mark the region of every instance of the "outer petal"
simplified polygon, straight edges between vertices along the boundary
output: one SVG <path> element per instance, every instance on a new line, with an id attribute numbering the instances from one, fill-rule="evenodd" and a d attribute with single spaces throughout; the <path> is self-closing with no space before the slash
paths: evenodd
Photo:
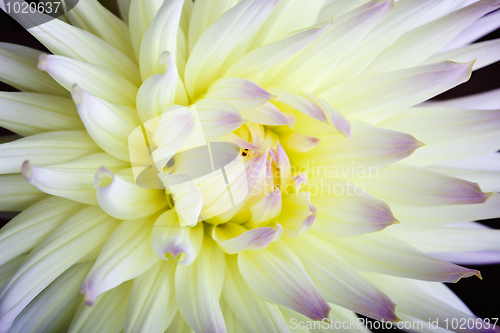
<path id="1" fill-rule="evenodd" d="M 73 214 L 84 206 L 78 203 L 61 198 L 49 197 L 26 209 L 0 229 L 0 250 L 2 253 L 0 260 L 0 266 L 24 253 L 28 253 L 34 248 L 48 235 L 68 218 Z"/>
<path id="2" fill-rule="evenodd" d="M 461 108 L 483 110 L 491 110 L 500 109 L 500 89 L 490 91 L 486 92 L 463 97 L 459 98 L 451 99 L 439 102 L 425 103 L 434 106 L 440 106 L 456 108 Z"/>
<path id="3" fill-rule="evenodd" d="M 74 317 L 68 332 L 71 333 L 91 333 L 101 331 L 109 333 L 118 333 L 123 331 L 125 322 L 127 303 L 132 286 L 132 282 L 126 282 L 101 296 L 91 308 L 81 301 L 78 311 Z"/>
<path id="4" fill-rule="evenodd" d="M 6 143 L 0 145 L 0 156 L 2 159 L 2 164 L 0 167 L 0 173 L 11 173 L 20 172 L 22 164 L 24 161 L 29 159 L 32 163 L 41 166 L 67 162 L 79 157 L 99 152 L 101 151 L 88 135 L 85 131 L 58 131 L 34 135 L 29 137 Z"/>
<path id="5" fill-rule="evenodd" d="M 331 246 L 335 247 L 335 253 L 339 255 L 344 261 L 348 262 L 353 266 L 363 270 L 415 279 L 430 281 L 447 282 L 455 282 L 464 277 L 469 277 L 473 275 L 480 277 L 479 271 L 466 268 L 436 259 L 419 251 L 403 242 L 384 234 L 378 233 L 374 234 L 368 234 L 347 239 L 343 238 L 330 238 L 330 242 Z"/>
<path id="6" fill-rule="evenodd" d="M 0 69 L 0 80 L 22 91 L 59 95 L 60 96 L 67 96 L 63 89 L 45 73 L 38 71 L 36 67 L 38 62 L 38 58 L 42 52 L 32 49 L 23 46 L 5 43 L 0 43 L 0 61 L 2 65 Z"/>
<path id="7" fill-rule="evenodd" d="M 229 65 L 226 60 L 233 49 L 244 37 L 248 36 L 256 30 L 262 24 L 279 2 L 279 0 L 266 1 L 260 0 L 243 0 L 223 15 L 214 23 L 208 28 L 198 40 L 191 53 L 186 66 L 185 76 L 186 80 L 186 87 L 190 96 L 194 98 L 205 92 L 209 84 L 215 80 L 218 75 L 222 75 Z"/>
<path id="8" fill-rule="evenodd" d="M 185 226 L 181 226 L 176 210 L 169 210 L 161 215 L 155 222 L 151 235 L 151 246 L 155 254 L 161 259 L 165 260 L 174 259 L 181 265 L 186 266 L 192 264 L 196 259 L 202 247 L 203 235 L 203 225 L 199 224 L 193 227 Z"/>
<path id="9" fill-rule="evenodd" d="M 81 296 L 79 292 L 80 285 L 91 266 L 91 262 L 74 265 L 61 275 L 37 296 L 23 311 L 16 319 L 9 332 L 15 333 L 26 332 L 47 332 L 58 329 L 62 330 L 68 328 L 69 322 L 64 318 L 74 316 L 78 305 L 81 301 Z"/>
<path id="10" fill-rule="evenodd" d="M 92 95 L 75 85 L 72 89 L 72 95 L 78 110 L 78 112 L 89 134 L 100 147 L 111 155 L 125 161 L 129 161 L 130 159 L 128 148 L 128 138 L 131 132 L 139 125 L 139 121 L 135 114 L 136 110 L 129 107 L 109 103 L 97 97 Z"/>
<path id="11" fill-rule="evenodd" d="M 269 302 L 286 306 L 314 320 L 321 320 L 328 316 L 330 308 L 313 283 L 305 271 L 300 261 L 292 252 L 289 248 L 280 242 L 272 243 L 268 248 L 262 250 L 241 252 L 238 256 L 238 267 L 245 281 L 252 290 L 260 297 Z"/>
<path id="12" fill-rule="evenodd" d="M 27 160 L 23 164 L 22 172 L 25 179 L 31 184 L 35 186 L 42 191 L 49 194 L 62 197 L 87 204 L 97 205 L 96 192 L 94 186 L 94 176 L 96 171 L 103 165 L 115 171 L 125 169 L 128 165 L 124 162 L 116 159 L 105 153 L 99 153 L 86 156 L 64 164 L 56 165 L 49 167 L 39 167 L 32 165 Z"/>
<path id="13" fill-rule="evenodd" d="M 138 90 L 137 86 L 121 76 L 111 71 L 107 68 L 60 56 L 42 54 L 39 59 L 38 68 L 48 73 L 60 84 L 68 90 L 72 89 L 73 85 L 77 84 L 84 90 L 90 94 L 103 99 L 111 103 L 126 104 L 130 106 L 135 106 L 135 98 Z"/>
<path id="14" fill-rule="evenodd" d="M 97 36 L 125 54 L 132 59 L 134 55 L 131 47 L 131 42 L 127 24 L 105 8 L 105 7 L 96 0 L 91 0 L 89 1 L 85 1 L 66 13 L 66 14 L 72 25 L 85 29 Z"/>
<path id="15" fill-rule="evenodd" d="M 0 175 L 0 187 L 2 191 L 0 195 L 0 210 L 5 211 L 21 211 L 45 198 L 47 196 L 24 180 L 21 175 L 15 174 L 11 175 Z"/>
<path id="16" fill-rule="evenodd" d="M 334 254 L 334 249 L 320 239 L 308 233 L 300 238 L 288 243 L 303 264 L 305 269 L 318 288 L 327 301 L 378 320 L 393 321 L 399 320 L 395 313 L 395 304 L 383 293 L 372 285 L 366 280 L 354 269 L 349 266 Z"/>
<path id="17" fill-rule="evenodd" d="M 127 307 L 127 313 L 125 321 L 125 333 L 138 333 L 142 332 L 155 333 L 164 333 L 176 314 L 177 308 L 174 291 L 174 277 L 176 265 L 172 262 L 165 263 L 159 262 L 145 273 L 134 279 Z"/>
<path id="18" fill-rule="evenodd" d="M 177 312 L 172 322 L 169 326 L 166 331 L 166 333 L 192 333 L 194 332 L 190 327 L 185 321 L 182 316 L 180 312 Z"/>
<path id="19" fill-rule="evenodd" d="M 78 117 L 76 112 L 74 103 L 71 99 L 42 94 L 11 92 L 0 92 L 0 125 L 5 128 L 10 130 L 23 136 L 27 136 L 46 132 L 73 129 L 79 130 L 83 128 L 81 121 Z"/>
<path id="20" fill-rule="evenodd" d="M 371 75 L 336 86 L 321 94 L 330 104 L 352 120 L 361 120 L 371 123 L 375 123 L 397 112 L 425 101 L 468 80 L 472 69 L 472 63 L 460 64 L 449 62 L 440 63 L 380 74 Z"/>
<path id="21" fill-rule="evenodd" d="M 499 7 L 499 0 L 483 0 L 431 22 L 409 32 L 404 35 L 395 43 L 381 54 L 372 64 L 367 71 L 370 73 L 379 73 L 389 68 L 394 69 L 408 68 L 420 64 L 456 37 L 461 31 L 481 17 Z M 433 35 L 432 39 L 428 38 Z"/>
<path id="22" fill-rule="evenodd" d="M 32 251 L 21 267 L 2 290 L 0 294 L 0 332 L 5 333 L 13 322 L 16 316 L 46 287 L 67 269 L 91 252 L 100 248 L 116 226 L 119 223 L 96 207 L 89 207 L 74 215 L 60 226 Z"/>
<path id="23" fill-rule="evenodd" d="M 444 293 L 442 288 L 448 288 L 440 284 L 408 279 L 404 279 L 388 276 L 382 276 L 371 274 L 367 278 L 388 294 L 398 305 L 398 311 L 411 316 L 423 320 L 428 326 L 429 318 L 437 319 L 439 326 L 446 329 L 446 319 L 450 322 L 455 318 L 461 321 L 465 318 L 466 322 L 470 320 L 477 324 L 465 329 L 453 329 L 457 332 L 486 333 L 497 333 L 499 328 L 480 320 L 470 312 L 464 304 L 454 295 L 447 289 Z"/>
<path id="24" fill-rule="evenodd" d="M 113 174 L 111 171 L 103 167 L 96 172 L 94 186 L 97 187 L 97 199 L 100 206 L 110 215 L 118 218 L 127 219 L 135 219 L 145 217 L 155 213 L 167 205 L 164 191 L 158 190 L 152 190 L 141 188 L 134 183 L 128 172 L 123 176 Z"/>
<path id="25" fill-rule="evenodd" d="M 384 202 L 373 197 L 362 188 L 346 181 L 323 178 L 314 178 L 309 180 L 303 189 L 319 195 L 312 195 L 312 201 L 317 209 L 317 215 L 312 228 L 322 233 L 342 237 L 350 237 L 381 230 L 393 224 L 399 223 L 392 213 L 388 205 Z"/>
<path id="26" fill-rule="evenodd" d="M 166 51 L 170 52 L 174 63 L 176 62 L 177 46 L 177 33 L 183 4 L 184 0 L 173 0 L 171 1 L 164 1 L 162 5 L 156 13 L 154 18 L 145 33 L 140 46 L 140 64 L 141 74 L 143 81 L 157 73 L 157 67 L 162 53 Z"/>
<path id="27" fill-rule="evenodd" d="M 152 251 L 148 240 L 150 236 L 153 219 L 149 218 L 141 220 L 131 220 L 123 221 L 108 239 L 92 268 L 82 283 L 81 292 L 84 296 L 84 300 L 87 305 L 92 306 L 99 295 L 109 290 L 114 288 L 124 282 L 132 279 L 145 272 L 159 260 Z"/>
<path id="28" fill-rule="evenodd" d="M 226 269 L 225 281 L 222 294 L 225 300 L 241 323 L 244 325 L 246 331 L 250 333 L 271 332 L 290 332 L 289 323 L 285 321 L 279 309 L 276 305 L 265 302 L 253 292 L 245 282 L 237 266 L 236 256 L 226 256 L 227 264 Z"/>
<path id="29" fill-rule="evenodd" d="M 251 250 L 256 250 L 266 248 L 271 242 L 279 240 L 282 235 L 282 226 L 277 223 L 276 228 L 266 227 L 261 227 L 249 230 L 238 224 L 229 222 L 215 227 L 212 233 L 212 238 L 215 240 L 225 253 L 234 254 L 244 251 Z"/>
<path id="30" fill-rule="evenodd" d="M 212 333 L 227 332 L 219 302 L 224 281 L 223 276 L 225 268 L 224 254 L 210 237 L 205 234 L 203 250 L 196 261 L 192 265 L 186 266 L 178 266 L 176 270 L 175 279 L 175 287 L 178 306 L 183 318 L 195 332 L 206 333 Z"/>
<path id="31" fill-rule="evenodd" d="M 390 204 L 393 203 L 412 206 L 437 206 L 471 204 L 477 204 L 484 203 L 493 194 L 482 192 L 478 184 L 440 174 L 424 169 L 401 164 L 397 164 L 389 167 L 379 173 L 376 179 L 372 178 L 359 178 L 355 182 L 362 185 L 368 192 Z"/>
<path id="32" fill-rule="evenodd" d="M 43 24 L 27 29 L 30 33 L 49 49 L 52 53 L 82 61 L 109 69 L 117 74 L 124 75 L 124 77 L 135 84 L 140 84 L 140 76 L 137 64 L 128 57 L 95 35 L 66 23 L 61 20 L 51 20 Z"/>

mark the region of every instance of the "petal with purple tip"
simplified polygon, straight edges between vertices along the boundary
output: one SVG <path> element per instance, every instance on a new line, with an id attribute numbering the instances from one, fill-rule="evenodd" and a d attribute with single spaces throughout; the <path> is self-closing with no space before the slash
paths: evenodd
<path id="1" fill-rule="evenodd" d="M 279 240 L 282 235 L 282 227 L 278 223 L 275 228 L 269 227 L 263 227 L 252 229 L 250 230 L 238 224 L 232 223 L 225 223 L 214 228 L 212 234 L 212 238 L 216 241 L 223 251 L 229 254 L 235 254 L 243 251 L 264 249 L 272 242 Z"/>
<path id="2" fill-rule="evenodd" d="M 247 227 L 252 228 L 257 227 L 259 224 L 267 222 L 279 216 L 281 212 L 282 206 L 281 190 L 276 189 L 266 194 L 256 203 L 250 208 L 251 214 L 252 216 L 250 220 L 246 225 Z"/>
<path id="3" fill-rule="evenodd" d="M 291 194 L 283 200 L 283 205 L 282 212 L 277 221 L 283 225 L 285 234 L 289 237 L 296 237 L 301 234 L 301 233 L 310 229 L 316 217 L 317 211 L 315 206 L 311 202 L 310 197 L 310 193 L 302 191 L 296 194 Z"/>

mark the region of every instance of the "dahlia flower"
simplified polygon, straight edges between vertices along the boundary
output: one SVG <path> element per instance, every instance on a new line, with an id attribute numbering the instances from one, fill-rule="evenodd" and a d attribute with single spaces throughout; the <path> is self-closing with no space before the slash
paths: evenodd
<path id="1" fill-rule="evenodd" d="M 500 332 L 491 320 L 477 318 L 445 284 L 481 274 L 462 265 L 500 262 L 499 232 L 472 221 L 500 216 L 499 154 L 500 142 L 499 91 L 439 103 L 427 100 L 468 80 L 473 71 L 500 60 L 499 40 L 470 44 L 500 25 L 499 12 L 500 0 L 240 0 L 117 0 L 123 20 L 93 0 L 81 0 L 59 20 L 41 14 L 26 16 L 10 12 L 52 55 L 14 44 L 0 43 L 0 79 L 21 92 L 0 92 L 0 125 L 22 137 L 0 145 L 0 210 L 23 211 L 0 230 L 0 333 L 29 332 L 269 332 L 369 332 L 359 321 L 356 313 L 412 332 Z M 10 0 L 2 0 L 0 6 L 8 13 Z"/>

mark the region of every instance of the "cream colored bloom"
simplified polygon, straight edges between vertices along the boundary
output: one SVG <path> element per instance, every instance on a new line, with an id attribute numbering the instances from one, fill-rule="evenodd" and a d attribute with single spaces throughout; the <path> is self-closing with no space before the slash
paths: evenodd
<path id="1" fill-rule="evenodd" d="M 23 92 L 0 92 L 0 125 L 24 137 L 0 145 L 0 210 L 23 211 L 0 231 L 0 333 L 29 332 L 266 332 L 318 332 L 312 328 L 343 332 L 368 332 L 362 324 L 340 328 L 334 324 L 356 321 L 356 313 L 387 322 L 421 322 L 413 331 L 429 332 L 428 321 L 438 319 L 441 332 L 455 331 L 444 319 L 463 318 L 476 323 L 467 332 L 499 332 L 494 326 L 479 319 L 442 283 L 481 274 L 456 264 L 500 262 L 499 232 L 470 221 L 500 216 L 500 157 L 500 114 L 499 91 L 445 102 L 425 101 L 468 80 L 472 71 L 500 60 L 499 40 L 468 45 L 499 25 L 498 12 L 485 16 L 499 7 L 499 0 L 280 0 L 118 0 L 125 22 L 110 13 L 95 0 L 82 0 L 64 18 L 29 28 L 30 32 L 54 54 L 47 55 L 22 46 L 0 43 L 0 79 Z M 238 147 L 235 152 L 218 147 Z M 196 150 L 208 143 L 209 150 Z"/>

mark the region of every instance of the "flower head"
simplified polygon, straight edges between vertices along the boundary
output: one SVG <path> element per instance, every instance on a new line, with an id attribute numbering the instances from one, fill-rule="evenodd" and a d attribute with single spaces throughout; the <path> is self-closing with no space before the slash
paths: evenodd
<path id="1" fill-rule="evenodd" d="M 299 321 L 306 333 L 334 322 L 356 321 L 356 313 L 378 320 L 417 323 L 419 332 L 435 318 L 444 330 L 445 319 L 464 318 L 477 324 L 470 332 L 498 332 L 498 327 L 477 318 L 443 283 L 481 274 L 460 264 L 499 262 L 498 233 L 471 221 L 500 216 L 497 149 L 500 147 L 498 102 L 494 107 L 480 105 L 492 98 L 479 95 L 476 109 L 468 101 L 427 102 L 429 99 L 466 81 L 474 70 L 499 60 L 498 40 L 468 45 L 498 23 L 485 16 L 500 6 L 500 0 L 118 0 L 124 21 L 108 11 L 95 0 L 81 0 L 65 14 L 65 20 L 18 20 L 54 54 L 41 54 L 31 48 L 0 43 L 0 79 L 22 92 L 0 93 L 0 125 L 24 137 L 0 145 L 2 194 L 0 208 L 11 211 L 24 210 L 0 231 L 0 332 L 291 332 Z M 352 332 L 365 332 L 366 329 L 358 323 Z M 8 13 L 8 0 L 0 6 Z"/>

